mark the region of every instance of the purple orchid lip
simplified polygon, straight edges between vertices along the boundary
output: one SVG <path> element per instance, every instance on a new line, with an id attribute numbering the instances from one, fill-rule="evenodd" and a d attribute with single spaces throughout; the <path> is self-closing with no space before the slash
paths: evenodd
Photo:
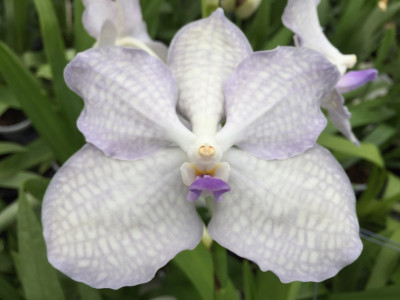
<path id="1" fill-rule="evenodd" d="M 187 196 L 187 200 L 193 202 L 197 200 L 200 196 L 203 191 L 208 191 L 212 193 L 217 202 L 221 201 L 223 194 L 231 190 L 230 186 L 226 182 L 222 180 L 208 175 L 202 176 L 197 176 L 193 183 L 189 186 L 189 192 Z"/>
<path id="2" fill-rule="evenodd" d="M 340 93 L 345 93 L 356 89 L 369 82 L 370 81 L 374 80 L 377 76 L 378 72 L 376 69 L 364 69 L 366 70 L 352 71 L 351 71 L 343 75 L 337 84 L 336 87 Z"/>

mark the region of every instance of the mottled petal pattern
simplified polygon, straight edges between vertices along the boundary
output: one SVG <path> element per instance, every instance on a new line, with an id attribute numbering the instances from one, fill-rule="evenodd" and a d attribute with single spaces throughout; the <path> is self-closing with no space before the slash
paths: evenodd
<path id="1" fill-rule="evenodd" d="M 344 104 L 344 100 L 343 96 L 339 93 L 337 89 L 335 89 L 324 98 L 322 102 L 322 107 L 326 109 L 328 113 L 328 117 L 338 130 L 347 138 L 356 145 L 361 144 L 352 131 L 351 125 L 349 120 L 350 120 L 351 115 L 347 108 Z"/>
<path id="2" fill-rule="evenodd" d="M 280 47 L 275 50 L 255 53 L 243 61 L 232 76 L 227 81 L 225 85 L 226 109 L 227 118 L 225 126 L 217 133 L 216 140 L 226 151 L 234 144 L 258 156 L 267 159 L 281 159 L 298 154 L 313 146 L 320 133 L 326 125 L 326 120 L 320 109 L 320 101 L 335 87 L 340 75 L 335 66 L 318 53 L 306 48 Z"/>
<path id="3" fill-rule="evenodd" d="M 215 204 L 213 215 L 208 227 L 211 237 L 223 246 L 240 256 L 256 262 L 263 271 L 271 270 L 285 283 L 293 281 L 321 281 L 333 276 L 345 266 L 353 262 L 361 254 L 362 246 L 359 235 L 359 227 L 355 209 L 355 197 L 350 183 L 341 166 L 326 149 L 316 146 L 303 154 L 284 160 L 265 161 L 241 150 L 233 149 L 225 153 L 225 159 L 232 167 L 229 184 L 232 190 L 226 194 L 221 202 Z"/>
<path id="4" fill-rule="evenodd" d="M 106 156 L 92 145 L 88 144 L 78 152 L 57 172 L 46 193 L 43 204 L 42 219 L 49 260 L 54 266 L 75 280 L 83 282 L 95 288 L 110 288 L 117 289 L 123 286 L 137 285 L 148 281 L 154 277 L 155 272 L 182 250 L 194 248 L 200 240 L 203 232 L 203 224 L 197 214 L 194 205 L 185 199 L 187 188 L 183 185 L 180 175 L 179 166 L 185 159 L 184 153 L 178 148 L 165 149 L 147 158 L 133 162 L 113 159 Z"/>
<path id="5" fill-rule="evenodd" d="M 324 34 L 320 25 L 318 17 L 317 7 L 320 1 L 318 0 L 289 0 L 283 14 L 282 19 L 284 25 L 296 34 L 295 39 L 300 46 L 309 48 L 318 51 L 335 64 L 336 64 L 343 75 L 347 68 L 353 67 L 356 62 L 356 58 L 355 55 L 344 55 L 337 50 L 329 41 Z"/>
<path id="6" fill-rule="evenodd" d="M 86 140 L 113 157 L 123 159 L 135 159 L 146 156 L 163 147 L 167 146 L 173 141 L 183 148 L 195 137 L 179 120 L 176 113 L 177 89 L 175 82 L 166 65 L 141 50 L 118 47 L 91 49 L 78 55 L 65 69 L 65 79 L 69 87 L 81 96 L 85 102 L 85 107 L 78 121 L 78 127 L 85 136 Z"/>
<path id="7" fill-rule="evenodd" d="M 348 72 L 342 76 L 336 86 L 337 90 L 341 93 L 344 93 L 349 92 L 356 89 L 373 80 L 377 78 L 378 72 L 376 69 L 364 69 L 366 70 L 352 71 Z"/>
<path id="8" fill-rule="evenodd" d="M 83 24 L 86 30 L 90 35 L 96 39 L 99 39 L 102 30 L 103 24 L 107 21 L 112 22 L 116 29 L 118 26 L 118 10 L 117 6 L 114 1 L 108 0 L 83 0 L 83 4 L 85 5 L 85 10 L 82 19 Z"/>
<path id="9" fill-rule="evenodd" d="M 216 128 L 224 113 L 224 107 L 223 84 L 239 63 L 252 52 L 251 46 L 242 32 L 224 16 L 222 9 L 218 9 L 208 18 L 188 24 L 178 32 L 171 43 L 168 61 L 171 70 L 177 81 L 179 92 L 178 110 L 192 123 L 194 134 L 215 134 Z"/>

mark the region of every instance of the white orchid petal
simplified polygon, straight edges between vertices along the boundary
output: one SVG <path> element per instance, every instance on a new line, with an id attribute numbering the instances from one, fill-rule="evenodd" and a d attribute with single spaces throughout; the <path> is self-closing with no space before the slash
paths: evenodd
<path id="1" fill-rule="evenodd" d="M 216 128 L 224 113 L 223 83 L 245 57 L 252 53 L 251 46 L 242 32 L 224 16 L 222 9 L 217 9 L 210 17 L 190 24 L 182 28 L 175 36 L 170 47 L 168 63 L 177 82 L 179 90 L 178 108 L 184 117 L 190 120 L 195 134 L 215 134 Z"/>
<path id="2" fill-rule="evenodd" d="M 318 51 L 335 64 L 336 64 L 342 74 L 344 74 L 347 68 L 352 68 L 356 62 L 356 55 L 344 55 L 336 48 L 331 44 L 324 34 L 319 22 L 317 8 L 320 1 L 318 0 L 289 0 L 282 16 L 282 21 L 284 25 L 296 34 L 296 39 L 300 44 L 300 46 L 309 48 Z"/>
<path id="3" fill-rule="evenodd" d="M 118 26 L 118 9 L 116 3 L 110 0 L 83 0 L 83 4 L 85 5 L 85 10 L 83 14 L 82 21 L 84 26 L 86 30 L 90 35 L 96 39 L 100 38 L 102 28 L 104 23 L 108 21 L 112 22 L 116 29 Z"/>
<path id="4" fill-rule="evenodd" d="M 322 107 L 326 109 L 328 113 L 329 118 L 338 130 L 347 138 L 356 145 L 358 145 L 361 143 L 359 141 L 352 131 L 351 125 L 349 119 L 350 121 L 351 114 L 348 110 L 344 103 L 344 99 L 337 89 L 335 89 L 324 98 L 322 102 Z"/>
<path id="5" fill-rule="evenodd" d="M 42 214 L 42 219 L 49 260 L 55 267 L 75 280 L 83 282 L 95 288 L 116 288 L 140 284 L 148 281 L 154 277 L 156 271 L 163 266 L 179 252 L 186 249 L 193 249 L 200 241 L 203 230 L 203 224 L 197 214 L 194 206 L 185 199 L 187 191 L 181 180 L 179 166 L 185 161 L 185 154 L 178 148 L 162 150 L 150 157 L 133 162 L 113 159 L 106 156 L 94 146 L 87 144 L 78 152 L 60 169 L 52 180 L 44 198 Z"/>
<path id="6" fill-rule="evenodd" d="M 225 126 L 216 134 L 216 140 L 225 151 L 234 144 L 241 148 L 266 159 L 281 159 L 298 154 L 313 146 L 322 130 L 326 125 L 326 120 L 320 109 L 321 99 L 333 89 L 340 75 L 336 67 L 318 53 L 306 48 L 280 47 L 274 50 L 263 52 L 256 52 L 243 61 L 225 84 L 226 110 L 227 118 Z"/>
<path id="7" fill-rule="evenodd" d="M 78 121 L 78 126 L 88 141 L 102 150 L 108 155 L 122 159 L 133 159 L 144 157 L 169 144 L 173 141 L 184 148 L 194 139 L 194 135 L 182 125 L 176 114 L 177 88 L 171 73 L 166 65 L 141 50 L 117 47 L 91 49 L 80 54 L 65 68 L 65 79 L 69 87 L 81 96 L 85 102 L 85 107 Z"/>
<path id="8" fill-rule="evenodd" d="M 208 228 L 211 237 L 223 246 L 240 256 L 256 262 L 263 271 L 271 270 L 285 283 L 293 281 L 321 281 L 333 276 L 341 269 L 355 260 L 360 254 L 362 247 L 359 235 L 359 227 L 355 209 L 355 197 L 350 182 L 340 165 L 326 149 L 316 146 L 303 154 L 285 160 L 265 161 L 241 150 L 233 149 L 225 153 L 225 160 L 232 166 L 229 183 L 231 191 L 225 194 L 221 202 L 216 204 Z"/>

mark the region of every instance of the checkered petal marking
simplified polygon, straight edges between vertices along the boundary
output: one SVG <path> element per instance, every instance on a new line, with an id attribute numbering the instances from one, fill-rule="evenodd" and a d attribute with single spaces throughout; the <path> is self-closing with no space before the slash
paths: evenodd
<path id="1" fill-rule="evenodd" d="M 178 110 L 192 123 L 194 132 L 198 134 L 205 128 L 204 124 L 212 123 L 212 130 L 206 134 L 215 134 L 217 126 L 224 114 L 224 107 L 223 84 L 228 77 L 235 69 L 240 62 L 252 52 L 251 46 L 242 32 L 224 16 L 222 9 L 218 9 L 208 18 L 191 23 L 180 30 L 172 41 L 168 59 L 168 63 L 177 82 L 179 90 Z"/>
<path id="2" fill-rule="evenodd" d="M 265 161 L 239 149 L 233 149 L 225 153 L 225 159 L 231 166 L 230 181 L 231 191 L 225 194 L 221 202 L 215 204 L 213 215 L 208 227 L 211 237 L 223 246 L 240 256 L 256 262 L 263 271 L 271 270 L 285 283 L 293 281 L 321 281 L 333 276 L 341 269 L 355 260 L 360 254 L 362 247 L 359 235 L 359 227 L 355 209 L 355 196 L 346 174 L 330 152 L 317 145 L 303 154 L 284 160 Z"/>
<path id="3" fill-rule="evenodd" d="M 320 109 L 320 103 L 323 97 L 333 89 L 340 75 L 336 67 L 318 53 L 310 49 L 289 47 L 280 47 L 275 50 L 255 53 L 243 61 L 232 76 L 227 81 L 225 85 L 226 108 L 227 120 L 225 126 L 217 134 L 216 139 L 225 151 L 235 144 L 239 147 L 265 159 L 282 159 L 296 155 L 313 146 L 322 130 L 326 125 L 326 120 Z"/>
<path id="4" fill-rule="evenodd" d="M 186 249 L 193 249 L 200 241 L 203 230 L 203 225 L 196 212 L 194 205 L 186 200 L 187 187 L 182 184 L 179 167 L 185 160 L 185 155 L 179 148 L 173 148 L 162 150 L 147 158 L 135 161 L 123 161 L 110 158 L 88 143 L 71 158 L 57 173 L 51 182 L 43 201 L 42 219 L 49 260 L 54 266 L 75 280 L 83 282 L 95 288 L 110 288 L 117 289 L 123 286 L 137 285 L 148 281 L 154 277 L 156 271 L 163 266 L 179 252 Z"/>
<path id="5" fill-rule="evenodd" d="M 65 79 L 69 87 L 81 96 L 85 102 L 85 107 L 78 121 L 78 127 L 85 136 L 87 141 L 93 144 L 106 154 L 115 158 L 124 159 L 135 159 L 144 157 L 173 142 L 184 148 L 194 139 L 194 135 L 182 125 L 176 114 L 177 88 L 174 80 L 166 65 L 141 50 L 118 47 L 91 49 L 78 55 L 65 69 Z"/>

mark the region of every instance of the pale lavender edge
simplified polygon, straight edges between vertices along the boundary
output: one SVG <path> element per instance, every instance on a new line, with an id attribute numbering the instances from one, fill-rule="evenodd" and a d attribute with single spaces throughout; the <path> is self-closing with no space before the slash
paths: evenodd
<path id="1" fill-rule="evenodd" d="M 336 86 L 336 87 L 340 93 L 344 93 L 349 92 L 356 89 L 369 82 L 375 80 L 379 72 L 375 69 L 371 68 L 372 69 L 368 69 L 356 71 L 352 71 L 348 72 L 342 76 Z"/>

